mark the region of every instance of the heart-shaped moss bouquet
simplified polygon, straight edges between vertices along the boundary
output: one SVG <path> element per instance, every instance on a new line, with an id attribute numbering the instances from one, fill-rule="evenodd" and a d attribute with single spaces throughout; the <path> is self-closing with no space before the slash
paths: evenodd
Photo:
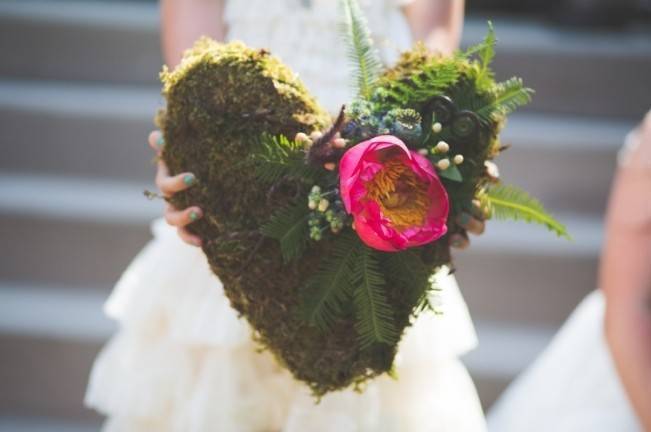
<path id="1" fill-rule="evenodd" d="M 430 293 L 434 290 L 432 274 L 451 263 L 448 235 L 465 233 L 456 218 L 463 213 L 540 222 L 560 235 L 566 235 L 565 228 L 548 215 L 539 203 L 516 188 L 499 185 L 492 160 L 503 150 L 497 137 L 507 114 L 530 100 L 530 92 L 517 77 L 497 84 L 490 68 L 495 42 L 492 27 L 483 43 L 447 59 L 430 53 L 421 45 L 403 54 L 396 66 L 383 70 L 356 2 L 342 1 L 345 37 L 355 66 L 358 97 L 333 120 L 315 101 L 290 69 L 264 50 L 255 50 L 236 42 L 223 45 L 204 38 L 198 41 L 175 70 L 161 73 L 168 108 L 158 117 L 166 142 L 163 158 L 173 173 L 193 171 L 199 183 L 171 199 L 177 208 L 198 204 L 206 215 L 189 227 L 199 236 L 213 272 L 220 277 L 232 306 L 253 326 L 255 338 L 300 380 L 308 384 L 316 395 L 358 384 L 391 370 L 399 341 L 412 318 L 430 308 Z"/>

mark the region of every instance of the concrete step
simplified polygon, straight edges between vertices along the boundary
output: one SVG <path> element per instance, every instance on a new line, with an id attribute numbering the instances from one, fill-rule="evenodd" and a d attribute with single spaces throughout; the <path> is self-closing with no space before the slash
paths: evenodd
<path id="1" fill-rule="evenodd" d="M 606 118 L 591 118 L 571 116 L 557 116 L 538 114 L 515 114 L 509 121 L 502 135 L 503 144 L 512 144 L 512 148 L 502 154 L 496 161 L 500 168 L 502 179 L 505 183 L 517 185 L 542 201 L 547 208 L 563 211 L 593 213 L 602 214 L 606 207 L 611 182 L 616 166 L 616 154 L 623 144 L 626 134 L 635 127 L 636 122 L 616 121 Z"/>
<path id="2" fill-rule="evenodd" d="M 0 414 L 28 416 L 52 416 L 67 419 L 97 419 L 81 405 L 86 380 L 95 354 L 111 333 L 114 327 L 100 312 L 106 294 L 96 290 L 79 291 L 59 287 L 35 287 L 0 284 L 0 338 L 3 354 L 0 364 L 0 374 L 5 389 L 11 389 L 0 394 Z M 540 326 L 516 327 L 504 323 L 479 320 L 476 324 L 481 342 L 480 347 L 464 359 L 473 376 L 477 377 L 479 389 L 486 407 L 500 394 L 496 390 L 509 381 L 533 360 L 551 338 L 554 329 Z"/>
<path id="3" fill-rule="evenodd" d="M 5 416 L 0 416 L 0 432 L 96 432 L 100 430 L 101 426 L 100 421 L 93 421 L 63 420 L 55 418 L 31 417 Z"/>
<path id="4" fill-rule="evenodd" d="M 154 3 L 106 2 L 80 2 L 72 0 L 61 0 L 55 3 L 44 0 L 6 0 L 0 4 L 0 50 L 3 54 L 0 75 L 17 78 L 80 80 L 155 84 L 161 63 L 157 30 L 157 7 Z M 500 40 L 499 50 L 495 65 L 499 77 L 509 77 L 516 74 L 524 77 L 527 84 L 538 91 L 531 110 L 615 116 L 637 119 L 649 108 L 651 89 L 645 80 L 651 73 L 651 32 L 647 29 L 633 29 L 621 31 L 571 30 L 532 20 L 519 21 L 512 18 L 497 17 L 494 21 Z M 464 45 L 478 42 L 485 34 L 487 17 L 471 17 L 465 22 Z"/>
<path id="5" fill-rule="evenodd" d="M 85 179 L 36 178 L 9 176 L 0 176 L 0 235 L 11 252 L 0 263 L 0 278 L 6 280 L 39 282 L 78 286 L 111 286 L 149 238 L 148 222 L 161 213 L 161 202 L 151 202 L 142 197 L 140 187 L 106 182 L 91 182 Z M 473 240 L 473 246 L 469 251 L 458 253 L 459 280 L 473 312 L 477 317 L 516 321 L 521 320 L 557 325 L 582 296 L 594 288 L 598 253 L 601 242 L 601 221 L 585 215 L 560 214 L 560 219 L 566 222 L 575 238 L 573 242 L 557 239 L 540 227 L 517 223 L 506 224 L 495 221 L 490 223 L 486 234 Z M 518 300 L 525 306 L 514 308 Z"/>
<path id="6" fill-rule="evenodd" d="M 157 4 L 120 1 L 102 2 L 92 2 L 73 0 L 51 2 L 47 0 L 4 0 L 0 5 L 0 51 L 4 58 L 0 65 L 0 75 L 24 78 L 105 81 L 109 82 L 156 83 L 162 63 L 159 47 Z"/>
<path id="7" fill-rule="evenodd" d="M 468 250 L 455 253 L 456 275 L 463 294 L 473 315 L 481 319 L 556 326 L 560 324 L 586 295 L 597 287 L 596 282 L 600 251 L 603 240 L 603 223 L 599 218 L 582 215 L 559 214 L 559 219 L 565 223 L 573 237 L 572 241 L 558 239 L 541 227 L 522 223 L 489 221 L 485 235 L 471 238 L 471 246 Z"/>
<path id="8" fill-rule="evenodd" d="M 0 261 L 0 277 L 7 280 L 39 281 L 52 283 L 61 282 L 72 285 L 112 286 L 127 265 L 150 237 L 148 223 L 162 213 L 162 202 L 147 200 L 143 195 L 144 185 L 93 180 L 84 178 L 61 178 L 0 175 L 0 237 L 12 253 L 6 253 Z"/>
<path id="9" fill-rule="evenodd" d="M 29 173 L 75 175 L 150 181 L 153 176 L 152 151 L 146 147 L 146 136 L 153 127 L 151 119 L 156 109 L 162 102 L 156 88 L 70 83 L 11 81 L 0 81 L 0 141 L 4 154 L 0 161 L 0 170 Z M 526 114 L 513 115 L 503 135 L 503 141 L 514 145 L 498 160 L 505 182 L 520 185 L 553 209 L 588 212 L 600 212 L 604 209 L 615 162 L 615 155 L 625 135 L 636 123 L 606 118 Z"/>
<path id="10" fill-rule="evenodd" d="M 651 28 L 642 27 L 625 30 L 591 30 L 561 27 L 533 19 L 516 20 L 511 18 L 485 16 L 465 21 L 463 45 L 475 43 L 482 38 L 486 30 L 485 22 L 492 18 L 498 37 L 498 47 L 494 65 L 497 77 L 503 79 L 516 75 L 522 77 L 527 85 L 537 91 L 529 108 L 536 111 L 588 115 L 624 117 L 637 120 L 650 108 L 651 88 L 645 81 L 651 72 Z"/>
<path id="11" fill-rule="evenodd" d="M 110 85 L 110 84 L 81 85 L 76 83 L 11 81 L 0 81 L 0 146 L 4 155 L 0 160 L 0 169 L 18 172 L 29 172 L 41 174 L 59 174 L 151 180 L 154 172 L 153 153 L 147 146 L 147 134 L 154 128 L 152 119 L 160 103 L 159 89 L 154 88 Z"/>

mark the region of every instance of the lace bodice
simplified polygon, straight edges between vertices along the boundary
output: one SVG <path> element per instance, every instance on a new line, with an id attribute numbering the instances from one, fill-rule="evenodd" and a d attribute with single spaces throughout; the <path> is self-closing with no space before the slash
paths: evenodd
<path id="1" fill-rule="evenodd" d="M 229 40 L 238 39 L 253 47 L 269 49 L 273 54 L 278 56 L 295 70 L 309 89 L 325 107 L 334 112 L 352 97 L 349 65 L 345 46 L 337 29 L 339 19 L 338 0 L 227 0 L 225 14 Z M 399 7 L 411 0 L 360 0 L 384 63 L 390 64 L 396 60 L 399 52 L 411 46 L 411 36 L 406 20 Z"/>

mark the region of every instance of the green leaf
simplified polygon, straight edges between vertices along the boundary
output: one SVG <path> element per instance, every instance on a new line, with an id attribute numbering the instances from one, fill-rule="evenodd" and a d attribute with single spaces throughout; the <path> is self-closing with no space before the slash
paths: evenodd
<path id="1" fill-rule="evenodd" d="M 429 281 L 432 271 L 423 262 L 419 255 L 411 249 L 399 252 L 386 254 L 383 263 L 386 269 L 387 274 L 391 275 L 391 279 L 397 282 L 401 286 L 403 291 L 409 298 L 412 305 L 420 305 L 427 300 L 429 289 L 431 285 Z"/>
<path id="2" fill-rule="evenodd" d="M 560 237 L 571 239 L 566 227 L 547 212 L 539 201 L 533 198 L 524 191 L 516 187 L 512 186 L 499 185 L 491 187 L 487 190 L 484 199 L 491 213 L 496 219 L 505 220 L 522 220 L 526 222 L 540 224 L 546 227 Z"/>
<path id="3" fill-rule="evenodd" d="M 488 21 L 488 32 L 484 39 L 479 43 L 469 47 L 466 51 L 461 53 L 461 57 L 470 58 L 476 54 L 479 58 L 482 65 L 489 66 L 495 54 L 496 37 L 493 25 L 491 21 Z"/>
<path id="4" fill-rule="evenodd" d="M 309 236 L 309 229 L 308 225 L 309 211 L 306 204 L 304 203 L 284 208 L 278 211 L 271 217 L 269 221 L 260 228 L 261 233 L 266 236 L 275 239 L 279 241 L 282 255 L 285 262 L 288 262 L 301 256 L 306 247 Z"/>
<path id="5" fill-rule="evenodd" d="M 301 144 L 289 139 L 283 135 L 275 136 L 264 134 L 260 138 L 260 144 L 251 155 L 250 158 L 254 168 L 256 176 L 260 181 L 266 184 L 274 184 L 284 177 L 292 177 L 302 181 L 314 181 L 319 176 L 319 172 L 313 167 L 307 164 L 305 160 L 305 153 Z"/>
<path id="6" fill-rule="evenodd" d="M 476 114 L 484 120 L 495 119 L 496 116 L 505 116 L 510 114 L 519 107 L 527 104 L 531 101 L 531 97 L 534 91 L 532 89 L 524 87 L 522 79 L 514 77 L 496 86 L 494 98 L 487 104 L 477 110 Z"/>
<path id="7" fill-rule="evenodd" d="M 429 101 L 432 97 L 441 95 L 459 79 L 459 69 L 452 61 L 433 58 L 427 63 L 421 66 L 418 73 L 416 73 L 403 80 L 390 82 L 385 90 L 389 100 L 393 105 L 406 106 L 411 106 Z"/>
<path id="8" fill-rule="evenodd" d="M 355 327 L 358 334 L 361 349 L 365 349 L 376 343 L 394 344 L 399 338 L 399 333 L 396 329 L 392 309 L 387 302 L 384 290 L 385 280 L 380 268 L 376 252 L 367 247 L 362 245 L 356 254 L 353 266 L 353 282 L 354 286 L 353 297 L 356 310 L 356 323 Z"/>
<path id="9" fill-rule="evenodd" d="M 368 25 L 359 5 L 357 0 L 340 0 L 339 6 L 342 13 L 341 21 L 339 27 L 348 48 L 348 54 L 354 74 L 355 85 L 355 89 L 358 96 L 363 99 L 370 100 L 375 85 L 382 70 L 382 63 L 378 52 L 373 43 Z"/>
<path id="10" fill-rule="evenodd" d="M 462 182 L 463 178 L 461 173 L 458 167 L 454 165 L 450 165 L 446 170 L 440 171 L 442 170 L 437 170 L 438 175 L 441 177 L 457 182 Z"/>
<path id="11" fill-rule="evenodd" d="M 309 323 L 316 326 L 322 330 L 327 330 L 343 313 L 344 304 L 350 300 L 352 293 L 353 269 L 354 259 L 360 243 L 358 238 L 354 233 L 346 232 L 336 237 L 330 251 L 330 255 L 322 260 L 321 264 L 314 274 L 308 281 L 303 291 L 303 300 L 300 313 Z"/>

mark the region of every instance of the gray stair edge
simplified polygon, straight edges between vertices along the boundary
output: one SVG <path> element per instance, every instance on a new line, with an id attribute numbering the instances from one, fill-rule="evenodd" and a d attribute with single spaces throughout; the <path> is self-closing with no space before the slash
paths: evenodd
<path id="1" fill-rule="evenodd" d="M 139 183 L 76 177 L 27 175 L 23 174 L 9 174 L 0 172 L 0 214 L 9 215 L 22 215 L 44 219 L 50 218 L 74 221 L 82 221 L 120 225 L 138 225 L 147 224 L 162 214 L 163 204 L 162 200 L 148 200 L 144 195 L 144 190 L 155 190 L 154 186 Z"/>
<path id="2" fill-rule="evenodd" d="M 43 417 L 34 417 L 14 416 L 0 415 L 0 432 L 96 432 L 100 430 L 100 424 L 96 422 L 76 421 L 73 419 L 66 419 Z"/>
<path id="3" fill-rule="evenodd" d="M 98 1 L 93 2 L 76 0 L 58 0 L 54 2 L 47 0 L 3 0 L 0 4 L 0 18 L 32 22 L 43 22 L 67 26 L 78 26 L 90 28 L 105 28 L 117 31 L 128 29 L 150 32 L 156 32 L 159 26 L 158 9 L 156 2 L 113 1 L 108 2 Z"/>

